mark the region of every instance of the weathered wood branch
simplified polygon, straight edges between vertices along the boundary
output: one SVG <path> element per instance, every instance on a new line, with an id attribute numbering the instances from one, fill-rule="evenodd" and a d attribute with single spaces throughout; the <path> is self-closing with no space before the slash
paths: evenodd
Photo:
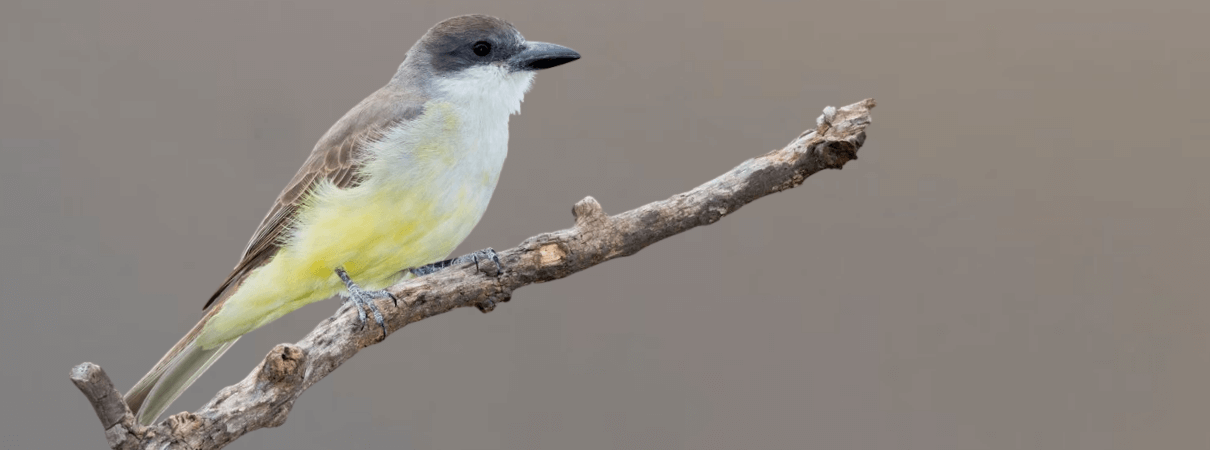
<path id="1" fill-rule="evenodd" d="M 474 306 L 485 312 L 510 299 L 512 292 L 522 286 L 559 279 L 614 258 L 630 255 L 666 237 L 715 222 L 758 198 L 800 185 L 808 176 L 825 169 L 841 169 L 863 145 L 873 99 L 840 108 L 826 107 L 815 128 L 804 133 L 787 146 L 748 161 L 693 190 L 609 217 L 591 196 L 574 204 L 575 227 L 531 237 L 516 247 L 499 253 L 503 270 L 490 263 L 470 264 L 399 283 L 389 289 L 400 301 L 397 306 L 388 300 L 378 302 L 391 332 L 417 321 L 461 307 Z M 182 412 L 148 428 L 136 424 L 132 413 L 101 368 L 89 362 L 74 367 L 71 379 L 90 401 L 102 423 L 112 449 L 219 449 L 252 430 L 282 425 L 296 400 L 303 392 L 361 350 L 384 339 L 379 327 L 361 325 L 348 303 L 296 344 L 278 344 L 245 379 L 220 391 L 209 403 L 195 413 Z"/>

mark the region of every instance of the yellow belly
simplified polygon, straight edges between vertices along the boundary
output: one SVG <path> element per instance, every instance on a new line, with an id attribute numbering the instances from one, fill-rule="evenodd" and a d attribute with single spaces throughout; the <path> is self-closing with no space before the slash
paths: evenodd
<path id="1" fill-rule="evenodd" d="M 447 116 L 426 114 L 439 130 L 407 150 L 411 166 L 402 172 L 391 173 L 386 166 L 368 166 L 369 178 L 357 187 L 341 190 L 327 184 L 320 185 L 299 215 L 293 235 L 269 262 L 249 275 L 206 326 L 198 342 L 206 349 L 242 335 L 306 304 L 329 298 L 346 288 L 333 271 L 342 266 L 354 281 L 366 289 L 382 289 L 399 280 L 403 270 L 443 259 L 469 234 L 484 212 L 498 177 L 498 172 L 483 174 L 482 164 L 462 164 L 456 121 Z"/>

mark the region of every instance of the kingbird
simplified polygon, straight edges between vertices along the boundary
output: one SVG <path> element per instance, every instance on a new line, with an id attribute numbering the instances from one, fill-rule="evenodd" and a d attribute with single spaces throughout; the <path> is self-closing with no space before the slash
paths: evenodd
<path id="1" fill-rule="evenodd" d="M 356 306 L 364 325 L 368 308 L 385 334 L 385 327 L 373 299 L 389 296 L 383 289 L 407 276 L 422 275 L 451 262 L 429 264 L 447 257 L 475 226 L 487 208 L 507 154 L 509 116 L 517 113 L 536 71 L 578 60 L 580 54 L 564 46 L 528 41 L 507 21 L 488 16 L 470 15 L 447 19 L 430 28 L 410 49 L 389 83 L 354 106 L 322 136 L 299 171 L 282 191 L 249 242 L 240 261 L 204 307 L 210 310 L 124 397 L 141 424 L 150 424 L 241 336 L 307 304 L 342 294 Z M 469 258 L 494 257 L 490 249 Z"/>

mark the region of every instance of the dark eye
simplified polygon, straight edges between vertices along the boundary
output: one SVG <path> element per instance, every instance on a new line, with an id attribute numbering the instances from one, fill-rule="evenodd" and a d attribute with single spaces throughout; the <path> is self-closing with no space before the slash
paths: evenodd
<path id="1" fill-rule="evenodd" d="M 491 49 L 491 43 L 484 41 L 479 41 L 474 44 L 472 48 L 474 53 L 478 56 L 482 57 L 490 53 Z"/>

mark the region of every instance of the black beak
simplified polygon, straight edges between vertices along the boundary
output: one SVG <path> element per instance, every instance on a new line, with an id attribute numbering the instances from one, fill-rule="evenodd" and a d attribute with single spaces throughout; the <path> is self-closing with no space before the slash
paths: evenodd
<path id="1" fill-rule="evenodd" d="M 540 70 L 561 65 L 579 59 L 581 55 L 570 48 L 548 43 L 531 41 L 526 43 L 526 49 L 510 58 L 509 63 L 513 71 Z"/>

